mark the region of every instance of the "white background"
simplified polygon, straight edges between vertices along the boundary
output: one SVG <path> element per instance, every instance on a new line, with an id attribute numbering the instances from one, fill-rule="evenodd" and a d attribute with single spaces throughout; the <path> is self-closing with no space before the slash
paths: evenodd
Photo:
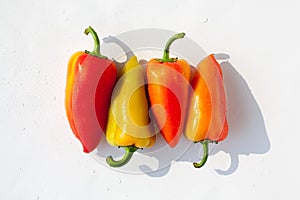
<path id="1" fill-rule="evenodd" d="M 89 0 L 78 4 L 73 1 L 19 1 L 13 0 L 0 2 L 0 93 L 0 154 L 1 158 L 0 171 L 0 199 L 142 199 L 269 199 L 296 198 L 299 182 L 299 115 L 299 65 L 298 58 L 300 51 L 299 35 L 300 4 L 298 0 L 243 1 L 232 0 L 222 1 L 198 1 L 184 0 L 160 1 L 156 0 L 146 1 L 137 0 L 125 1 L 121 0 L 115 1 Z M 189 161 L 176 161 L 169 167 L 151 174 L 144 173 L 139 175 L 122 173 L 103 166 L 90 156 L 83 153 L 80 145 L 71 132 L 64 112 L 64 94 L 67 63 L 73 52 L 92 48 L 92 39 L 84 35 L 83 31 L 90 24 L 97 30 L 100 38 L 140 28 L 164 28 L 178 32 L 183 31 L 209 53 L 224 53 L 230 56 L 229 62 L 222 63 L 224 78 L 228 101 L 228 116 L 230 131 L 227 140 L 217 145 L 213 150 L 206 165 L 201 169 L 194 169 Z"/>

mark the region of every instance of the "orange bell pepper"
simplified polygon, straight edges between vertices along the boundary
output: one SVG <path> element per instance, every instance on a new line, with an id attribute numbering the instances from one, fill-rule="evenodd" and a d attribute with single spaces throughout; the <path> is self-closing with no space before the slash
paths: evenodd
<path id="1" fill-rule="evenodd" d="M 224 88 L 222 71 L 220 66 L 213 55 L 210 55 L 202 60 L 198 66 L 194 76 L 191 82 L 191 85 L 193 89 L 190 94 L 188 106 L 189 105 L 186 123 L 184 132 L 188 139 L 195 142 L 201 142 L 203 147 L 203 157 L 200 163 L 194 163 L 195 168 L 199 168 L 203 166 L 207 160 L 208 156 L 208 143 L 212 142 L 217 143 L 225 139 L 228 134 L 228 125 L 226 117 L 226 98 Z"/>

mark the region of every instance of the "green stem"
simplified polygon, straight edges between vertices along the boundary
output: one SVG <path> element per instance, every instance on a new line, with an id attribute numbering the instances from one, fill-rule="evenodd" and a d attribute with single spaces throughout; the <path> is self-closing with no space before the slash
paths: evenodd
<path id="1" fill-rule="evenodd" d="M 131 158 L 133 154 L 138 148 L 133 146 L 128 146 L 130 147 L 124 147 L 125 151 L 125 153 L 122 159 L 117 161 L 112 158 L 112 156 L 108 156 L 106 159 L 106 162 L 112 167 L 120 167 L 128 163 Z"/>
<path id="2" fill-rule="evenodd" d="M 208 146 L 209 140 L 205 140 L 201 142 L 203 149 L 203 155 L 202 160 L 198 163 L 194 162 L 193 164 L 195 168 L 201 168 L 206 162 L 208 158 Z"/>
<path id="3" fill-rule="evenodd" d="M 91 26 L 87 27 L 84 32 L 87 36 L 90 32 L 94 40 L 94 50 L 91 52 L 90 52 L 86 50 L 85 53 L 89 54 L 90 55 L 105 59 L 108 57 L 102 55 L 100 52 L 100 42 L 97 34 Z"/>
<path id="4" fill-rule="evenodd" d="M 167 42 L 165 46 L 164 51 L 163 58 L 159 60 L 162 62 L 174 62 L 178 59 L 176 58 L 170 58 L 169 55 L 169 50 L 172 43 L 176 40 L 184 37 L 185 35 L 185 33 L 181 32 L 182 33 L 178 33 L 172 36 Z"/>

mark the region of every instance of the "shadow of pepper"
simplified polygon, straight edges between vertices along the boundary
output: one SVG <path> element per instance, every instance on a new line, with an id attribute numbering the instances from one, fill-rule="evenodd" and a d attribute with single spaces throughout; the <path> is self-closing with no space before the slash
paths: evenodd
<path id="1" fill-rule="evenodd" d="M 122 68 L 123 68 L 125 64 L 134 54 L 128 45 L 127 45 L 123 42 L 117 38 L 112 36 L 108 36 L 108 37 L 103 38 L 103 42 L 104 42 L 103 46 L 107 44 L 115 44 L 120 47 L 122 51 L 121 51 L 119 55 L 117 55 L 118 53 L 114 56 L 113 57 L 112 59 L 115 63 L 118 70 L 118 72 L 119 74 Z M 124 54 L 125 52 L 126 60 L 123 62 L 119 62 L 113 58 L 117 57 L 118 58 L 119 56 Z M 113 54 L 117 52 L 116 51 L 114 52 L 109 52 L 106 54 L 111 55 L 115 55 Z M 106 48 L 104 49 L 117 50 L 114 48 Z M 104 52 L 106 53 L 105 50 Z"/>
<path id="2" fill-rule="evenodd" d="M 223 71 L 224 82 L 227 99 L 227 116 L 229 127 L 229 133 L 226 139 L 215 146 L 209 154 L 213 155 L 220 151 L 223 151 L 229 154 L 231 158 L 231 166 L 226 170 L 217 169 L 215 170 L 218 174 L 225 175 L 229 175 L 236 171 L 239 165 L 239 155 L 263 154 L 269 151 L 270 147 L 270 142 L 266 130 L 262 113 L 259 107 L 246 82 L 240 74 L 235 69 L 230 62 L 225 61 L 220 64 Z"/>
<path id="3" fill-rule="evenodd" d="M 231 165 L 227 170 L 215 169 L 216 172 L 221 175 L 228 175 L 233 173 L 238 169 L 239 163 L 239 155 L 263 154 L 269 151 L 270 147 L 270 142 L 266 130 L 262 113 L 246 82 L 242 77 L 228 61 L 224 61 L 220 64 L 223 71 L 224 83 L 227 100 L 227 118 L 229 126 L 229 133 L 227 138 L 223 141 L 216 144 L 210 144 L 210 150 L 209 155 L 211 156 L 218 153 L 219 151 L 223 151 L 229 154 L 231 158 Z M 202 157 L 202 148 L 200 144 L 192 144 L 177 161 L 180 162 L 199 162 Z M 219 60 L 225 60 L 229 59 L 229 55 L 225 54 L 216 54 L 215 57 Z M 152 176 L 157 175 L 161 175 L 161 172 L 154 172 Z M 183 135 L 182 140 L 186 140 Z"/>

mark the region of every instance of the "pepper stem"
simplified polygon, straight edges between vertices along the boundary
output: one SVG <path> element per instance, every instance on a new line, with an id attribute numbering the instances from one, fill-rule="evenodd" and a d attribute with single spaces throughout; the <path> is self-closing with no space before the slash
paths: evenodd
<path id="1" fill-rule="evenodd" d="M 123 166 L 128 163 L 131 158 L 133 154 L 138 148 L 133 146 L 127 146 L 129 147 L 124 147 L 125 151 L 125 153 L 122 159 L 117 161 L 112 158 L 112 156 L 108 156 L 106 159 L 106 163 L 107 162 L 109 166 L 114 167 L 119 167 Z"/>
<path id="2" fill-rule="evenodd" d="M 87 27 L 84 32 L 87 36 L 90 32 L 94 40 L 94 50 L 91 52 L 90 52 L 86 50 L 85 53 L 89 54 L 90 55 L 105 59 L 108 57 L 102 55 L 100 52 L 100 42 L 97 34 L 91 26 Z"/>
<path id="3" fill-rule="evenodd" d="M 208 158 L 208 146 L 209 140 L 205 140 L 201 142 L 203 149 L 203 155 L 202 160 L 198 163 L 194 162 L 193 164 L 195 168 L 201 168 L 206 162 Z"/>
<path id="4" fill-rule="evenodd" d="M 167 42 L 165 46 L 164 51 L 163 58 L 159 60 L 162 62 L 174 62 L 178 59 L 176 58 L 170 58 L 169 55 L 169 50 L 172 43 L 176 40 L 184 37 L 185 35 L 185 33 L 181 32 L 182 33 L 178 33 L 172 36 Z"/>

